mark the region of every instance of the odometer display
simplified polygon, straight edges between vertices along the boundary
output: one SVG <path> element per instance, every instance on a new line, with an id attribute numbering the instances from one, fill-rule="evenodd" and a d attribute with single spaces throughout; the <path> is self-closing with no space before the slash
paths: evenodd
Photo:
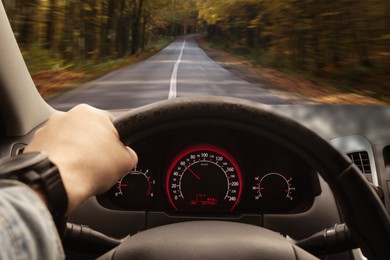
<path id="1" fill-rule="evenodd" d="M 173 161 L 168 169 L 166 181 L 166 189 L 168 198 L 171 205 L 176 211 L 189 212 L 224 212 L 233 211 L 237 205 L 240 199 L 242 190 L 242 179 L 241 172 L 234 158 L 227 152 L 219 147 L 208 145 L 200 145 L 191 147 L 181 152 Z"/>

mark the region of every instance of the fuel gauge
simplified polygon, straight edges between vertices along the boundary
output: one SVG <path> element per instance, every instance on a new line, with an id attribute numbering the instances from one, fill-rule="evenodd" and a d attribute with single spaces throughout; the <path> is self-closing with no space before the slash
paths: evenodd
<path id="1" fill-rule="evenodd" d="M 269 200 L 275 202 L 287 200 L 293 200 L 294 193 L 295 189 L 292 182 L 293 182 L 292 178 L 288 178 L 279 173 L 268 173 L 262 177 L 258 176 L 255 177 L 255 185 L 252 187 L 255 193 L 255 200 Z"/>

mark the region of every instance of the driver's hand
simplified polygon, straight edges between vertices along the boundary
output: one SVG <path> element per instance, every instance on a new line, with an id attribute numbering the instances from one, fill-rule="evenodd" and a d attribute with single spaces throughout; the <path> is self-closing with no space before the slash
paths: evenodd
<path id="1" fill-rule="evenodd" d="M 38 151 L 44 151 L 48 153 L 50 160 L 58 166 L 68 195 L 69 203 L 67 214 L 71 212 L 81 203 L 90 196 L 104 192 L 114 185 L 117 180 L 134 167 L 138 159 L 136 153 L 130 148 L 125 146 L 120 142 L 117 131 L 114 126 L 108 113 L 104 111 L 96 109 L 87 105 L 80 105 L 67 112 L 55 112 L 44 126 L 36 132 L 30 144 L 26 147 L 25 152 Z"/>

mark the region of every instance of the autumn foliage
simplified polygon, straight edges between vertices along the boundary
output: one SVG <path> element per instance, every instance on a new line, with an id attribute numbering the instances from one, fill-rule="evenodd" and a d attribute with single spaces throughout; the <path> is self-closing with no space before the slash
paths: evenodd
<path id="1" fill-rule="evenodd" d="M 345 86 L 363 91 L 376 92 L 390 97 L 390 20 L 390 0 L 374 0 L 370 1 L 360 0 L 196 0 L 199 11 L 199 18 L 206 23 L 209 37 L 222 44 L 228 49 L 242 50 L 246 56 L 252 56 L 253 62 L 272 66 L 304 71 L 316 77 L 323 77 Z"/>
<path id="2" fill-rule="evenodd" d="M 301 71 L 314 77 L 327 79 L 346 88 L 380 96 L 385 99 L 390 96 L 390 0 L 198 0 L 2 0 L 6 9 L 18 41 L 25 52 L 32 53 L 44 50 L 51 56 L 68 64 L 82 60 L 123 57 L 127 55 L 135 55 L 143 51 L 152 43 L 161 37 L 171 37 L 191 33 L 207 33 L 208 39 L 220 44 L 226 49 L 241 52 L 255 64 Z"/>

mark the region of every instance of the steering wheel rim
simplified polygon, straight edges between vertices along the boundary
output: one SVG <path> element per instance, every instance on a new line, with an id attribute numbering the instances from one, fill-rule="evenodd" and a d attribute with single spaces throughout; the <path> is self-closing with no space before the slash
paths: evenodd
<path id="1" fill-rule="evenodd" d="M 114 123 L 122 140 L 128 144 L 159 131 L 170 129 L 184 125 L 189 125 L 195 122 L 212 122 L 216 120 L 225 124 L 232 124 L 241 125 L 249 131 L 256 131 L 289 148 L 306 161 L 320 174 L 329 185 L 339 205 L 341 216 L 359 243 L 366 257 L 370 259 L 390 259 L 390 219 L 382 203 L 373 189 L 358 169 L 345 154 L 341 153 L 326 141 L 302 125 L 286 117 L 274 113 L 268 106 L 241 99 L 225 97 L 186 97 L 163 101 L 135 109 L 118 118 Z"/>

